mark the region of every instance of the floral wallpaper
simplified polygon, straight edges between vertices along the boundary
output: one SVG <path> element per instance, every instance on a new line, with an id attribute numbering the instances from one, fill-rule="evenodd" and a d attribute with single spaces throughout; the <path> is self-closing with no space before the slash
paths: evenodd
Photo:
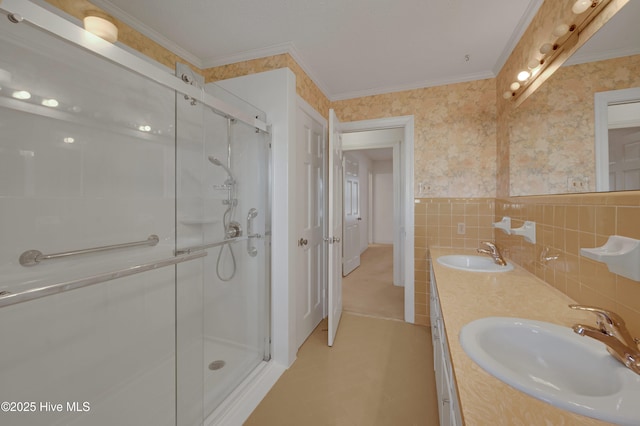
<path id="1" fill-rule="evenodd" d="M 246 61 L 207 69 L 203 71 L 206 83 L 277 69 L 289 67 L 296 76 L 296 90 L 298 94 L 323 116 L 328 119 L 329 103 L 328 99 L 297 63 L 288 53 Z"/>
<path id="2" fill-rule="evenodd" d="M 532 95 L 519 106 L 509 112 L 507 123 L 509 143 L 509 192 L 511 196 L 538 194 L 568 193 L 568 178 L 586 178 L 588 185 L 578 192 L 590 192 L 595 190 L 595 157 L 594 94 L 599 92 L 640 86 L 640 55 L 626 57 L 565 67 L 561 68 Z"/>
<path id="3" fill-rule="evenodd" d="M 414 115 L 414 176 L 416 197 L 495 197 L 496 173 L 496 99 L 494 78 L 470 82 L 391 93 L 332 102 L 331 106 L 342 122 L 409 115 Z"/>

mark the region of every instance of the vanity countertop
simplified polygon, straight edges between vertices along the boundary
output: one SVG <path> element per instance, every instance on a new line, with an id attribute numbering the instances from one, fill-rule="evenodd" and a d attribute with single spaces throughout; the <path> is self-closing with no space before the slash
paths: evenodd
<path id="1" fill-rule="evenodd" d="M 435 261 L 439 256 L 455 254 L 478 254 L 473 250 L 431 248 L 430 250 L 447 338 L 455 376 L 462 415 L 466 425 L 609 425 L 607 423 L 562 410 L 519 391 L 482 370 L 462 349 L 458 337 L 462 327 L 473 320 L 490 316 L 519 317 L 570 326 L 578 322 L 595 323 L 595 318 L 588 313 L 572 310 L 567 306 L 575 302 L 570 298 L 517 265 L 512 272 L 486 273 L 466 272 L 445 267 Z"/>

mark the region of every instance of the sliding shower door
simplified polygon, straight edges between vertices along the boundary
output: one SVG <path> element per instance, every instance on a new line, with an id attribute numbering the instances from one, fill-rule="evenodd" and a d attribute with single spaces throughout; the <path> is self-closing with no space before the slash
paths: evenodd
<path id="1" fill-rule="evenodd" d="M 0 424 L 14 426 L 63 425 L 111 426 L 115 425 L 194 426 L 202 424 L 260 364 L 269 358 L 269 141 L 263 113 L 237 99 L 230 105 L 190 86 L 167 71 L 103 41 L 30 2 L 0 1 L 0 196 Z M 5 7 L 19 8 L 23 19 L 7 19 Z M 258 124 L 262 131 L 244 123 Z"/>
<path id="2" fill-rule="evenodd" d="M 179 347 L 184 351 L 178 354 L 179 417 L 194 418 L 201 412 L 205 418 L 217 409 L 256 367 L 269 358 L 269 251 L 270 247 L 269 184 L 269 136 L 242 122 L 222 115 L 200 103 L 177 97 L 178 124 L 177 244 L 179 253 L 206 251 L 207 255 L 202 261 L 178 266 L 179 280 L 184 281 L 184 275 L 191 275 L 193 283 L 188 285 L 178 284 Z M 265 114 L 236 98 L 233 103 L 257 117 Z M 191 123 L 205 123 L 200 135 Z M 202 389 L 201 399 L 192 398 Z M 199 323 L 197 313 L 199 309 L 203 315 Z M 201 281 L 200 285 L 195 285 L 198 276 Z M 194 388 L 194 383 L 200 384 L 201 388 Z"/>
<path id="3" fill-rule="evenodd" d="M 175 425 L 175 402 L 175 272 L 175 219 L 175 92 L 25 23 L 15 24 L 2 16 L 0 29 L 0 291 L 0 401 L 5 401 L 0 414 L 0 425 Z M 92 285 L 68 291 L 73 286 Z"/>
<path id="4" fill-rule="evenodd" d="M 226 123 L 221 123 L 210 109 L 205 120 L 205 156 L 216 158 L 227 167 L 228 171 L 221 166 L 207 164 L 205 192 L 207 196 L 206 211 L 213 214 L 214 221 L 205 231 L 205 240 L 218 241 L 234 238 L 233 242 L 211 249 L 204 273 L 204 316 L 205 392 L 205 409 L 211 412 L 259 363 L 268 358 L 269 332 L 268 302 L 269 274 L 268 265 L 269 240 L 268 185 L 268 136 L 241 122 L 225 118 Z M 219 129 L 226 129 L 226 133 L 220 133 Z"/>

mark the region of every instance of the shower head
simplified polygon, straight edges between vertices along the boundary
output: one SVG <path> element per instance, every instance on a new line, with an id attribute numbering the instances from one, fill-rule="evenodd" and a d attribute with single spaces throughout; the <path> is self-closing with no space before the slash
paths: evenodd
<path id="1" fill-rule="evenodd" d="M 218 158 L 211 156 L 210 157 L 209 155 L 208 160 L 215 165 L 219 166 L 223 166 L 223 165 Z"/>
<path id="2" fill-rule="evenodd" d="M 230 185 L 235 183 L 235 179 L 230 169 L 226 166 L 217 158 L 213 156 L 208 156 L 208 160 L 214 165 L 222 167 L 227 173 L 229 177 L 229 181 Z"/>

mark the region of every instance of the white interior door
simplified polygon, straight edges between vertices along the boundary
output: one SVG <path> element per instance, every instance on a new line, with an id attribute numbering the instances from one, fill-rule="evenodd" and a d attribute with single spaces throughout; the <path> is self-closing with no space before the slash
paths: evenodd
<path id="1" fill-rule="evenodd" d="M 640 127 L 631 127 L 629 128 L 622 128 L 613 130 L 609 130 L 609 158 L 610 190 L 635 190 L 640 189 Z"/>
<path id="2" fill-rule="evenodd" d="M 298 204 L 296 208 L 296 215 L 298 247 L 296 302 L 297 309 L 296 336 L 298 348 L 303 343 L 323 318 L 324 310 L 324 285 L 325 279 L 323 233 L 323 214 L 324 202 L 323 198 L 325 147 L 324 126 L 298 106 L 296 118 L 296 153 L 297 181 L 296 186 Z"/>
<path id="3" fill-rule="evenodd" d="M 360 265 L 360 221 L 362 220 L 360 208 L 360 192 L 359 169 L 359 163 L 357 159 L 346 154 L 344 156 L 344 203 L 343 207 L 344 211 L 343 268 L 343 275 L 346 276 Z"/>
<path id="4" fill-rule="evenodd" d="M 329 110 L 329 162 L 328 185 L 328 212 L 329 234 L 326 240 L 328 244 L 328 269 L 329 273 L 328 286 L 328 345 L 333 347 L 342 311 L 342 246 L 341 242 L 343 227 L 343 178 L 342 145 L 340 124 L 333 109 Z"/>

